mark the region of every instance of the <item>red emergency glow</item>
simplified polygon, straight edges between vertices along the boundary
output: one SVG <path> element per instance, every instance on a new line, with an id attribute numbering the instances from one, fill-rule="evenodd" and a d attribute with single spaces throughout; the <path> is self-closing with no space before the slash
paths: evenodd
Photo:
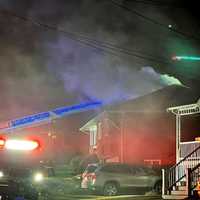
<path id="1" fill-rule="evenodd" d="M 0 138 L 0 149 L 4 148 L 5 142 L 6 141 L 2 138 Z"/>
<path id="2" fill-rule="evenodd" d="M 9 121 L 5 122 L 0 122 L 0 129 L 4 129 L 9 128 L 10 124 L 9 125 Z"/>
<path id="3" fill-rule="evenodd" d="M 7 140 L 5 143 L 5 148 L 9 150 L 20 150 L 29 151 L 37 149 L 39 147 L 39 143 L 36 141 L 27 140 L 23 140 L 9 139 L 11 140 Z"/>

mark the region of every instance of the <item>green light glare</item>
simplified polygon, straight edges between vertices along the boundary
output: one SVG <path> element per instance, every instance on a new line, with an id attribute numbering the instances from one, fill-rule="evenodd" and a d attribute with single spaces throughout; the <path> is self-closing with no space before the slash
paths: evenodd
<path id="1" fill-rule="evenodd" d="M 187 60 L 196 61 L 200 61 L 200 57 L 194 56 L 175 56 L 175 59 L 178 60 Z"/>
<path id="2" fill-rule="evenodd" d="M 176 78 L 172 76 L 166 75 L 168 74 L 165 74 L 161 75 L 161 82 L 166 85 L 182 85 L 181 81 Z"/>

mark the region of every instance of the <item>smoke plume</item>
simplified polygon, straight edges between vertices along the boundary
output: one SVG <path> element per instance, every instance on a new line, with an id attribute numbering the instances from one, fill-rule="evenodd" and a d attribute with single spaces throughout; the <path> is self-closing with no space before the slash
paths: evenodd
<path id="1" fill-rule="evenodd" d="M 181 81 L 176 78 L 176 74 L 180 71 L 172 71 L 172 66 L 147 59 L 143 59 L 118 52 L 109 53 L 101 49 L 86 45 L 81 42 L 62 33 L 55 31 L 9 16 L 5 16 L 0 19 L 1 28 L 0 30 L 1 38 L 0 56 L 1 62 L 0 72 L 1 92 L 1 110 L 3 114 L 0 119 L 12 118 L 35 112 L 45 111 L 52 108 L 73 103 L 97 99 L 109 103 L 116 102 L 120 100 L 135 98 L 173 84 L 181 84 Z M 33 1 L 20 0 L 20 2 L 10 0 L 6 1 L 0 1 L 1 8 L 8 9 L 23 16 L 30 17 L 37 20 L 78 34 L 83 33 L 89 37 L 104 42 L 130 49 L 140 53 L 140 55 L 157 58 L 162 61 L 166 61 L 173 52 L 168 44 L 178 37 L 170 33 L 154 24 L 152 24 L 117 7 L 105 0 L 100 1 L 96 0 L 83 0 L 75 1 L 55 0 Z M 173 24 L 174 19 L 169 17 L 169 10 L 165 10 L 154 7 L 143 6 L 136 4 L 130 4 L 133 8 L 143 12 L 148 16 L 158 19 L 162 22 L 168 24 Z M 184 45 L 184 40 L 180 40 Z"/>

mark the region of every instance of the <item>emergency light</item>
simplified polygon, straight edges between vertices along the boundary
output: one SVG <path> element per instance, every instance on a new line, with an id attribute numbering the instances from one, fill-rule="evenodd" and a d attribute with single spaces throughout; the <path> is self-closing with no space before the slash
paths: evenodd
<path id="1" fill-rule="evenodd" d="M 34 181 L 37 182 L 41 182 L 44 178 L 43 174 L 38 172 L 38 174 L 37 172 L 34 176 Z"/>
<path id="2" fill-rule="evenodd" d="M 0 177 L 1 179 L 4 175 L 3 171 L 0 171 Z"/>
<path id="3" fill-rule="evenodd" d="M 5 143 L 5 148 L 9 150 L 21 150 L 30 151 L 35 149 L 39 147 L 39 143 L 37 141 L 25 140 L 20 140 L 12 139 L 14 140 L 10 139 L 12 140 L 7 140 Z"/>
<path id="4" fill-rule="evenodd" d="M 31 140 L 27 140 L 11 139 L 6 140 L 4 139 L 0 139 L 0 149 L 16 150 L 29 151 L 37 149 L 39 146 L 39 145 L 38 141 Z"/>
<path id="5" fill-rule="evenodd" d="M 5 140 L 2 138 L 0 138 L 0 149 L 3 149 L 5 144 Z"/>

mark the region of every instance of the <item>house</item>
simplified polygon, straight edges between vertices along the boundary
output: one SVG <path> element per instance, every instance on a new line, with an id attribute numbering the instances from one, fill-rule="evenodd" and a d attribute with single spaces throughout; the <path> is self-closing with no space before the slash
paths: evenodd
<path id="1" fill-rule="evenodd" d="M 176 128 L 175 117 L 171 114 L 166 112 L 167 108 L 178 105 L 185 104 L 198 100 L 197 93 L 185 87 L 179 86 L 170 86 L 165 88 L 144 96 L 115 105 L 104 107 L 98 115 L 89 121 L 82 127 L 79 129 L 84 133 L 89 134 L 90 138 L 90 146 L 89 148 L 91 152 L 95 149 L 95 150 L 100 158 L 108 162 L 120 162 L 136 164 L 141 164 L 162 165 L 162 166 L 174 164 L 176 159 L 176 136 L 175 132 Z M 192 135 L 189 130 L 185 131 L 185 136 L 189 140 Z M 186 130 L 191 126 L 187 125 Z M 199 125 L 196 126 L 200 129 Z"/>

